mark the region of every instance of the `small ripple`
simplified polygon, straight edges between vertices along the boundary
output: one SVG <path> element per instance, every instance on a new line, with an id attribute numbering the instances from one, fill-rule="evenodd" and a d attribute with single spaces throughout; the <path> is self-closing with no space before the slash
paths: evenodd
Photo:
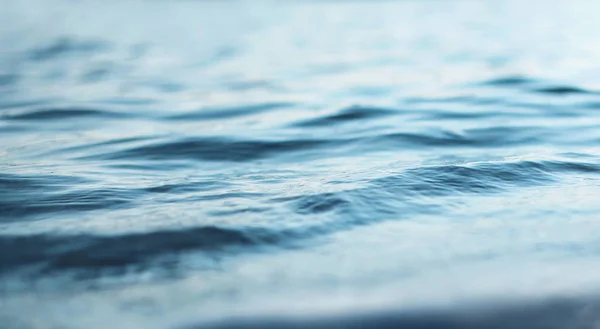
<path id="1" fill-rule="evenodd" d="M 126 116 L 122 113 L 119 113 L 102 110 L 87 109 L 81 108 L 49 108 L 13 114 L 5 114 L 1 117 L 6 120 L 56 120 L 78 118 L 88 117 L 101 118 L 117 118 Z"/>
<path id="2" fill-rule="evenodd" d="M 600 173 L 600 166 L 599 164 L 579 162 L 550 161 L 549 161 L 543 161 L 542 164 L 549 171 L 555 173 Z"/>
<path id="3" fill-rule="evenodd" d="M 65 188 L 73 184 L 79 184 L 89 182 L 88 180 L 73 176 L 49 175 L 35 175 L 29 176 L 12 174 L 0 173 L 0 196 L 4 193 L 8 193 L 2 197 L 7 198 L 10 191 L 18 190 L 22 192 L 25 191 L 53 191 L 59 189 Z"/>
<path id="4" fill-rule="evenodd" d="M 570 86 L 550 86 L 545 88 L 534 89 L 535 92 L 553 96 L 559 96 L 576 95 L 589 94 L 593 94 L 594 92 L 581 88 Z"/>
<path id="5" fill-rule="evenodd" d="M 42 193 L 41 195 L 39 190 L 32 190 L 28 193 L 22 192 L 15 196 L 9 196 L 0 201 L 0 221 L 5 222 L 17 222 L 29 217 L 43 215 L 89 211 L 93 210 L 110 209 L 118 207 L 123 207 L 132 203 L 135 198 L 132 194 L 134 191 L 122 189 L 108 189 L 86 189 L 75 191 L 60 193 Z"/>
<path id="6" fill-rule="evenodd" d="M 151 136 L 138 136 L 134 137 L 120 138 L 115 139 L 111 139 L 96 143 L 90 143 L 85 145 L 72 147 L 64 149 L 68 151 L 72 151 L 84 148 L 90 148 L 106 146 L 115 146 L 132 143 L 139 142 L 143 142 L 152 140 L 157 137 Z"/>
<path id="7" fill-rule="evenodd" d="M 411 104 L 434 104 L 455 103 L 459 103 L 463 104 L 472 100 L 474 98 L 471 96 L 452 96 L 448 97 L 411 97 L 404 99 L 404 102 Z"/>
<path id="8" fill-rule="evenodd" d="M 150 187 L 144 188 L 143 191 L 151 193 L 166 194 L 180 194 L 192 192 L 204 191 L 208 191 L 216 189 L 223 188 L 231 187 L 233 184 L 221 181 L 203 181 L 201 182 L 176 183 L 157 185 Z"/>
<path id="9" fill-rule="evenodd" d="M 107 65 L 105 65 L 105 66 L 93 68 L 88 70 L 81 75 L 80 80 L 81 82 L 86 83 L 96 83 L 105 80 L 111 75 L 112 71 L 113 71 L 111 67 Z"/>
<path id="10" fill-rule="evenodd" d="M 100 102 L 107 105 L 118 105 L 131 107 L 132 106 L 139 106 L 146 107 L 144 106 L 154 105 L 158 101 L 151 98 L 144 98 L 122 97 L 116 97 L 114 98 L 101 99 Z"/>
<path id="11" fill-rule="evenodd" d="M 214 216 L 228 216 L 244 214 L 251 213 L 263 213 L 268 211 L 272 209 L 273 208 L 265 207 L 243 207 L 241 208 L 236 208 L 225 210 L 217 210 L 208 212 L 209 215 Z"/>
<path id="12" fill-rule="evenodd" d="M 462 133 L 458 133 L 447 131 L 426 134 L 412 133 L 394 133 L 362 139 L 368 143 L 383 143 L 388 147 L 394 144 L 401 146 L 410 146 L 414 147 L 419 146 L 454 147 L 476 146 L 481 147 L 502 147 L 510 145 L 525 145 L 537 142 L 538 138 L 536 132 L 537 128 L 517 127 L 489 127 L 491 128 L 471 129 L 467 130 Z"/>
<path id="13" fill-rule="evenodd" d="M 374 142 L 395 143 L 393 144 L 399 143 L 403 145 L 422 146 L 455 146 L 470 145 L 474 142 L 463 136 L 449 132 L 445 132 L 438 136 L 430 134 L 406 133 L 393 133 L 374 137 Z"/>
<path id="14" fill-rule="evenodd" d="M 174 93 L 183 91 L 187 88 L 186 87 L 185 85 L 181 83 L 173 82 L 160 81 L 153 84 L 153 87 L 159 91 L 165 93 Z"/>
<path id="15" fill-rule="evenodd" d="M 235 91 L 245 91 L 259 89 L 273 90 L 277 90 L 281 91 L 282 87 L 275 84 L 267 80 L 243 80 L 237 81 L 229 81 L 224 83 L 224 87 L 230 90 Z"/>
<path id="16" fill-rule="evenodd" d="M 463 96 L 441 97 L 411 97 L 404 100 L 405 103 L 410 104 L 428 104 L 443 105 L 450 104 L 471 105 L 475 106 L 503 104 L 505 100 L 495 97 L 485 97 L 478 95 L 477 97 L 473 96 Z"/>
<path id="17" fill-rule="evenodd" d="M 262 113 L 272 110 L 284 108 L 293 106 L 293 103 L 279 102 L 274 102 L 272 103 L 267 103 L 252 105 L 233 107 L 222 107 L 207 109 L 203 109 L 198 111 L 166 117 L 165 119 L 174 120 L 206 120 L 223 119 Z"/>
<path id="18" fill-rule="evenodd" d="M 534 162 L 518 162 L 516 163 L 484 163 L 471 166 L 448 165 L 442 166 L 422 167 L 408 170 L 397 176 L 392 176 L 377 180 L 374 184 L 379 187 L 395 193 L 407 195 L 419 195 L 431 197 L 471 193 L 480 194 L 497 193 L 509 188 L 533 186 L 554 181 L 553 177 L 542 164 Z"/>
<path id="19" fill-rule="evenodd" d="M 29 58 L 34 61 L 44 61 L 56 59 L 71 54 L 79 54 L 81 55 L 102 52 L 110 48 L 110 44 L 108 42 L 95 40 L 78 40 L 66 37 L 63 37 L 56 40 L 49 45 L 37 48 L 30 51 Z"/>
<path id="20" fill-rule="evenodd" d="M 309 195 L 300 197 L 294 202 L 293 207 L 295 211 L 300 214 L 315 214 L 327 212 L 332 211 L 348 203 L 349 202 L 341 198 L 339 194 L 331 193 L 322 193 L 324 194 L 313 195 Z"/>
<path id="21" fill-rule="evenodd" d="M 222 161 L 241 162 L 255 160 L 286 153 L 308 150 L 329 145 L 331 141 L 319 140 L 258 141 L 242 140 L 234 140 L 222 138 L 200 138 L 200 137 L 159 144 L 158 142 L 150 145 L 132 148 L 122 151 L 99 155 L 84 157 L 86 159 L 101 159 L 120 160 L 124 159 L 137 160 L 171 160 L 176 159 L 191 160 Z"/>
<path id="22" fill-rule="evenodd" d="M 217 200 L 236 199 L 254 199 L 268 195 L 264 193 L 238 192 L 224 192 L 226 193 L 221 193 L 205 195 L 195 196 L 185 199 L 185 201 L 213 201 Z"/>
<path id="23" fill-rule="evenodd" d="M 508 77 L 503 77 L 489 80 L 482 83 L 482 85 L 495 86 L 501 87 L 524 86 L 522 85 L 532 84 L 536 82 L 535 80 L 520 76 L 506 76 Z"/>
<path id="24" fill-rule="evenodd" d="M 379 179 L 374 182 L 375 186 L 397 194 L 412 195 L 416 194 L 430 197 L 437 196 L 445 196 L 469 193 L 480 194 L 497 193 L 519 187 L 529 187 L 552 183 L 559 179 L 558 174 L 565 173 L 600 173 L 600 165 L 588 163 L 552 161 L 521 161 L 517 162 L 499 162 L 479 163 L 469 166 L 451 165 L 424 167 L 409 169 L 399 175 Z"/>
<path id="25" fill-rule="evenodd" d="M 46 153 L 49 155 L 57 153 L 65 153 L 70 154 L 83 151 L 87 152 L 91 152 L 92 149 L 103 148 L 107 147 L 109 148 L 118 147 L 125 144 L 131 144 L 145 142 L 156 138 L 152 136 L 139 136 L 137 137 L 132 137 L 112 139 L 108 139 L 101 142 L 93 143 L 86 143 L 86 144 L 67 147 L 64 147 L 58 150 L 53 150 Z"/>
<path id="26" fill-rule="evenodd" d="M 365 120 L 393 114 L 395 111 L 388 109 L 370 107 L 356 106 L 355 106 L 342 110 L 338 113 L 301 122 L 295 124 L 295 126 L 304 127 L 316 127 L 340 124 L 352 121 Z"/>
<path id="27" fill-rule="evenodd" d="M 511 113 L 479 112 L 458 112 L 439 110 L 429 110 L 422 114 L 422 116 L 417 120 L 427 120 L 425 121 L 434 120 L 465 120 L 472 119 L 474 120 L 505 116 L 523 116 L 519 113 Z"/>

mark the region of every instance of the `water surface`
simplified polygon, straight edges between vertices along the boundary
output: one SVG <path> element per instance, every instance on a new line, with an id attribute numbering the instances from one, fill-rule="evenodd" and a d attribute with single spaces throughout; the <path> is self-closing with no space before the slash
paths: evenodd
<path id="1" fill-rule="evenodd" d="M 599 2 L 590 1 L 168 1 L 11 1 L 0 14 L 0 322 L 10 328 L 355 328 L 364 326 L 399 328 L 592 328 L 599 321 L 600 225 L 600 89 Z"/>

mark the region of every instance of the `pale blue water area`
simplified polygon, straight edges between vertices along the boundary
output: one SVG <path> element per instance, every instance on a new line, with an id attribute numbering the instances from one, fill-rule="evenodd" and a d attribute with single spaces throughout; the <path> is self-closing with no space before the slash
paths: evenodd
<path id="1" fill-rule="evenodd" d="M 600 1 L 448 1 L 118 1 L 4 0 L 0 16 L 0 328 L 166 328 L 598 328 L 600 317 L 600 45 Z"/>

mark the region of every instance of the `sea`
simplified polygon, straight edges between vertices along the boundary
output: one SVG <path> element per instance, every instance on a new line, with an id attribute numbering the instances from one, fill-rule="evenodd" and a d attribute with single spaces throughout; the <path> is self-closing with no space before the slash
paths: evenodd
<path id="1" fill-rule="evenodd" d="M 0 329 L 228 329 L 391 328 L 422 329 L 599 329 L 600 317 L 600 1 L 442 0 L 172 0 L 2 0 L 0 4 Z"/>

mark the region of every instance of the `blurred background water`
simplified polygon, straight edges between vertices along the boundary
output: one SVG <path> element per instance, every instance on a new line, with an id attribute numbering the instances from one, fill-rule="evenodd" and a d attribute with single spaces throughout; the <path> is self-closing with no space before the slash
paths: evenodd
<path id="1" fill-rule="evenodd" d="M 595 301 L 600 287 L 600 128 L 599 1 L 451 1 L 130 1 L 4 0 L 0 13 L 0 328 L 317 328 L 483 328 L 598 328 L 600 309 Z"/>

